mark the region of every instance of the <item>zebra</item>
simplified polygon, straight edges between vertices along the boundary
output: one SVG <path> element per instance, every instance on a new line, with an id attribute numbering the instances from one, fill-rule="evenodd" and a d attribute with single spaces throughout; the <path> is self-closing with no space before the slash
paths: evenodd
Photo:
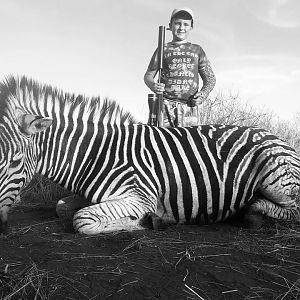
<path id="1" fill-rule="evenodd" d="M 0 84 L 0 206 L 1 232 L 7 233 L 7 220 L 10 207 L 22 189 L 31 179 L 34 173 L 39 173 L 73 192 L 76 196 L 58 200 L 56 213 L 60 216 L 72 216 L 75 232 L 90 235 L 124 229 L 129 230 L 143 228 L 145 222 L 150 222 L 153 228 L 159 229 L 166 224 L 209 224 L 224 221 L 242 213 L 249 215 L 264 215 L 274 218 L 300 222 L 300 159 L 296 152 L 285 142 L 263 129 L 225 125 L 204 125 L 182 128 L 161 128 L 137 123 L 131 113 L 125 113 L 116 102 L 108 99 L 101 101 L 99 97 L 91 98 L 70 94 L 28 78 L 10 76 Z"/>

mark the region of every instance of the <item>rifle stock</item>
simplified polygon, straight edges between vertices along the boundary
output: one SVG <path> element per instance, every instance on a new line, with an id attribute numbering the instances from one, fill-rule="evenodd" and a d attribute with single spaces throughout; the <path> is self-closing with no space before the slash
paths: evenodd
<path id="1" fill-rule="evenodd" d="M 157 105 L 158 99 L 157 94 L 151 94 L 153 93 L 149 94 L 148 95 L 148 101 L 149 111 L 148 124 L 152 126 L 157 126 L 158 120 L 157 122 L 157 117 L 158 107 L 157 109 L 158 103 Z"/>

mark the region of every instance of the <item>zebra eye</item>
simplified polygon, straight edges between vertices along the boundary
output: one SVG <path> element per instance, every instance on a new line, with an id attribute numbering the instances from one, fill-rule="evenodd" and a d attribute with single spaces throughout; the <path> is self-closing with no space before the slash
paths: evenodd
<path id="1" fill-rule="evenodd" d="M 4 174 L 9 175 L 13 174 L 16 170 L 17 167 L 18 169 L 24 159 L 24 154 L 20 152 L 16 152 L 12 157 L 4 159 L 4 160 L 0 162 L 0 172 Z"/>
<path id="2" fill-rule="evenodd" d="M 18 152 L 20 153 L 16 153 L 12 158 L 9 165 L 9 169 L 12 169 L 18 166 L 24 155 L 22 154 L 24 153 Z"/>

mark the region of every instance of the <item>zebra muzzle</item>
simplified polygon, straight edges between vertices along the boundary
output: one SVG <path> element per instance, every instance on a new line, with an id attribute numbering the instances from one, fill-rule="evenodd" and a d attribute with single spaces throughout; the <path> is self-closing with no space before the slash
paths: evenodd
<path id="1" fill-rule="evenodd" d="M 7 213 L 5 212 L 0 212 L 0 221 L 1 219 L 0 226 L 0 235 L 7 235 L 8 231 L 8 230 Z"/>

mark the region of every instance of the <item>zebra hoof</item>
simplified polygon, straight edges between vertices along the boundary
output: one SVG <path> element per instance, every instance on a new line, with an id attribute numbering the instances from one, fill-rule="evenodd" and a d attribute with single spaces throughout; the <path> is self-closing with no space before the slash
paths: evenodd
<path id="1" fill-rule="evenodd" d="M 256 230 L 262 227 L 263 223 L 263 215 L 259 213 L 247 213 L 244 215 L 243 222 L 245 227 L 249 229 Z"/>
<path id="2" fill-rule="evenodd" d="M 69 204 L 68 206 L 64 200 L 59 200 L 56 205 L 56 213 L 58 217 L 63 219 L 72 220 L 73 217 L 75 213 L 75 210 L 70 210 Z"/>
<path id="3" fill-rule="evenodd" d="M 297 208 L 294 214 L 293 215 L 292 220 L 297 223 L 300 223 L 300 207 L 297 207 Z"/>
<path id="4" fill-rule="evenodd" d="M 143 217 L 140 222 L 141 226 L 143 226 L 143 227 L 155 230 L 163 230 L 167 228 L 167 226 L 164 222 L 163 219 L 156 214 L 152 212 L 147 212 Z"/>

